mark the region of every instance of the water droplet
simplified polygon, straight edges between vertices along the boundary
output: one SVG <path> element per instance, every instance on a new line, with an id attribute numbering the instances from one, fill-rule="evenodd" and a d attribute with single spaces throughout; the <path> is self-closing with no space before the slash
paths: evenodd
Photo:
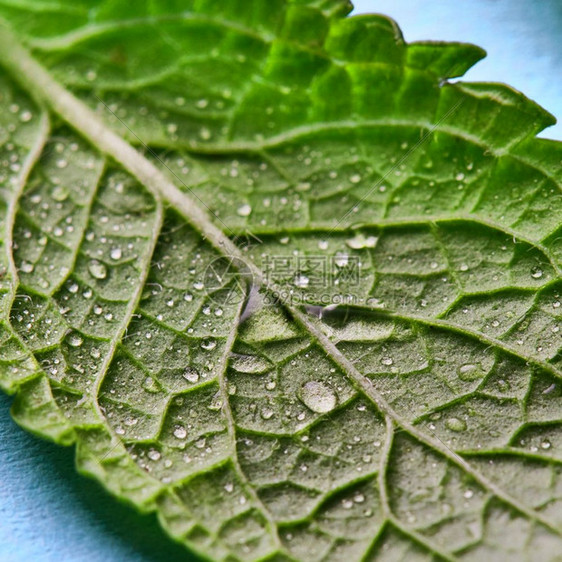
<path id="1" fill-rule="evenodd" d="M 160 452 L 155 449 L 151 449 L 147 454 L 150 460 L 156 461 L 160 459 L 162 457 L 161 456 Z"/>
<path id="2" fill-rule="evenodd" d="M 32 273 L 34 269 L 34 265 L 32 263 L 25 261 L 21 262 L 19 270 L 24 273 Z"/>
<path id="3" fill-rule="evenodd" d="M 335 254 L 334 261 L 335 265 L 340 268 L 347 266 L 349 261 L 349 257 L 347 253 L 342 252 L 338 252 Z"/>
<path id="4" fill-rule="evenodd" d="M 394 362 L 392 358 L 390 357 L 384 357 L 382 358 L 381 359 L 381 363 L 386 366 L 390 366 L 393 365 Z"/>
<path id="5" fill-rule="evenodd" d="M 117 260 L 121 259 L 122 255 L 122 251 L 119 247 L 111 249 L 110 254 L 111 259 L 113 260 Z"/>
<path id="6" fill-rule="evenodd" d="M 265 420 L 268 420 L 272 418 L 274 414 L 274 411 L 270 408 L 266 408 L 268 407 L 264 408 L 263 408 L 260 413 L 261 417 Z"/>
<path id="7" fill-rule="evenodd" d="M 157 384 L 152 377 L 148 376 L 144 380 L 142 384 L 142 388 L 146 391 L 152 393 L 157 393 L 159 389 Z"/>
<path id="8" fill-rule="evenodd" d="M 223 405 L 223 401 L 220 392 L 217 392 L 213 397 L 209 405 L 208 404 L 208 409 L 213 411 L 217 411 L 221 409 Z"/>
<path id="9" fill-rule="evenodd" d="M 359 233 L 354 236 L 356 237 L 346 240 L 346 244 L 353 249 L 374 248 L 379 238 L 375 236 L 366 236 L 361 233 Z"/>
<path id="10" fill-rule="evenodd" d="M 29 122 L 32 118 L 33 116 L 31 112 L 27 110 L 25 110 L 20 114 L 20 118 L 21 122 Z"/>
<path id="11" fill-rule="evenodd" d="M 54 188 L 51 193 L 51 196 L 55 201 L 60 202 L 64 201 L 68 198 L 69 194 L 69 192 L 67 188 L 59 185 L 59 186 L 54 187 Z"/>
<path id="12" fill-rule="evenodd" d="M 551 443 L 548 439 L 544 439 L 541 443 L 540 445 L 543 450 L 547 450 L 551 448 Z"/>
<path id="13" fill-rule="evenodd" d="M 543 270 L 538 266 L 534 266 L 531 270 L 531 274 L 532 278 L 537 279 L 539 279 L 543 277 Z"/>
<path id="14" fill-rule="evenodd" d="M 245 204 L 240 206 L 237 210 L 237 214 L 242 217 L 246 217 L 250 215 L 252 211 L 252 207 L 248 204 Z"/>
<path id="15" fill-rule="evenodd" d="M 293 281 L 295 286 L 301 288 L 307 288 L 309 284 L 309 279 L 306 275 L 300 274 L 295 276 L 294 281 Z"/>
<path id="16" fill-rule="evenodd" d="M 217 343 L 216 340 L 212 339 L 213 338 L 209 338 L 204 340 L 201 342 L 201 348 L 205 350 L 212 350 L 216 347 Z"/>
<path id="17" fill-rule="evenodd" d="M 96 279 L 101 280 L 105 279 L 107 276 L 107 270 L 104 264 L 96 260 L 91 260 L 88 265 L 88 270 L 91 276 Z"/>
<path id="18" fill-rule="evenodd" d="M 473 497 L 474 493 L 472 490 L 468 489 L 463 494 L 464 498 L 469 499 L 471 499 Z"/>
<path id="19" fill-rule="evenodd" d="M 318 248 L 321 250 L 326 250 L 328 247 L 328 241 L 324 240 L 320 240 L 318 243 Z"/>
<path id="20" fill-rule="evenodd" d="M 361 175 L 357 174 L 355 174 L 350 177 L 350 182 L 354 184 L 356 184 L 360 182 L 362 178 L 361 179 Z"/>
<path id="21" fill-rule="evenodd" d="M 459 379 L 468 382 L 476 380 L 482 378 L 485 374 L 478 365 L 474 364 L 464 364 L 459 367 L 458 372 Z"/>
<path id="22" fill-rule="evenodd" d="M 67 341 L 70 346 L 75 347 L 79 347 L 83 344 L 83 339 L 81 335 L 77 333 L 72 333 L 67 337 Z"/>
<path id="23" fill-rule="evenodd" d="M 301 387 L 299 397 L 308 408 L 314 412 L 319 413 L 326 413 L 331 411 L 337 406 L 337 396 L 333 389 L 325 383 L 320 381 L 309 381 Z"/>
<path id="24" fill-rule="evenodd" d="M 190 367 L 187 367 L 183 374 L 183 378 L 186 380 L 191 383 L 197 383 L 199 379 L 199 373 L 194 369 Z"/>
<path id="25" fill-rule="evenodd" d="M 185 428 L 181 426 L 176 426 L 173 433 L 176 438 L 181 439 L 185 439 L 187 436 L 187 432 Z"/>
<path id="26" fill-rule="evenodd" d="M 465 422 L 464 421 L 460 419 L 455 417 L 448 418 L 445 424 L 447 428 L 448 429 L 455 432 L 460 432 L 465 431 L 467 427 Z"/>

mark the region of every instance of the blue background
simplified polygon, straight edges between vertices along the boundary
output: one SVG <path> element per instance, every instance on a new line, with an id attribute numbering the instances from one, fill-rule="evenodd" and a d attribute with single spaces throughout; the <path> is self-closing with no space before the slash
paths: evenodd
<path id="1" fill-rule="evenodd" d="M 166 538 L 153 517 L 142 516 L 111 498 L 94 482 L 77 475 L 74 468 L 73 452 L 39 440 L 25 433 L 14 424 L 9 415 L 11 399 L 0 394 L 0 562 L 114 562 L 166 562 L 195 560 L 182 548 Z M 507 82 L 538 102 L 555 115 L 562 117 L 562 2 L 558 0 L 355 0 L 356 12 L 380 12 L 391 16 L 398 21 L 407 41 L 426 39 L 467 41 L 480 45 L 488 51 L 488 57 L 467 74 L 466 79 Z M 562 140 L 562 123 L 546 130 L 541 136 Z"/>

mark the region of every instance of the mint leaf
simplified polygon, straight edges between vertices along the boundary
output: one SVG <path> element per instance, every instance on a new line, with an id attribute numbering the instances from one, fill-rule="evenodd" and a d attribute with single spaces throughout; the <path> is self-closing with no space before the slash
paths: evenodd
<path id="1" fill-rule="evenodd" d="M 15 396 L 13 415 L 24 428 L 62 444 L 76 444 L 78 470 L 99 480 L 111 493 L 145 511 L 155 511 L 170 536 L 211 559 L 394 560 L 520 558 L 555 560 L 562 543 L 560 493 L 560 210 L 561 144 L 534 138 L 554 118 L 520 94 L 503 85 L 450 83 L 484 55 L 480 49 L 464 44 L 404 43 L 394 22 L 379 16 L 344 17 L 350 6 L 340 0 L 262 3 L 166 2 L 128 7 L 117 1 L 72 5 L 1 0 L 0 75 L 3 224 L 0 385 Z"/>

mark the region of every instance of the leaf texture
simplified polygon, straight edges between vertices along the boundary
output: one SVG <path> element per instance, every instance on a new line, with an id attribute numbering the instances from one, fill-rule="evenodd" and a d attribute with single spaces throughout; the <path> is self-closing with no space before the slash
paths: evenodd
<path id="1" fill-rule="evenodd" d="M 99 480 L 112 494 L 144 511 L 154 511 L 171 537 L 211 560 L 543 560 L 558 561 L 562 547 L 561 224 L 562 149 L 560 143 L 535 138 L 554 118 L 521 94 L 501 84 L 450 83 L 484 55 L 476 46 L 451 43 L 405 43 L 395 23 L 382 16 L 345 17 L 352 7 L 343 0 L 168 1 L 127 3 L 114 0 L 73 2 L 0 0 L 0 132 L 2 204 L 0 386 L 15 397 L 12 416 L 26 429 L 64 445 L 75 444 L 78 470 Z"/>

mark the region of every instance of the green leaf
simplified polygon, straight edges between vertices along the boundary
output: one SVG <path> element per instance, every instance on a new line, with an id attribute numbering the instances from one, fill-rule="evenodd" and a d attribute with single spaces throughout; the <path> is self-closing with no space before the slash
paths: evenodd
<path id="1" fill-rule="evenodd" d="M 344 0 L 208 1 L 123 2 L 106 0 L 73 2 L 1 0 L 0 170 L 2 214 L 0 385 L 15 396 L 13 416 L 27 430 L 65 445 L 75 444 L 78 470 L 99 480 L 113 495 L 157 516 L 171 537 L 214 560 L 556 560 L 562 548 L 561 224 L 562 145 L 534 137 L 554 121 L 551 115 L 504 84 L 450 83 L 484 55 L 478 47 L 453 43 L 405 43 L 395 23 L 381 16 L 344 17 L 352 7 Z"/>

